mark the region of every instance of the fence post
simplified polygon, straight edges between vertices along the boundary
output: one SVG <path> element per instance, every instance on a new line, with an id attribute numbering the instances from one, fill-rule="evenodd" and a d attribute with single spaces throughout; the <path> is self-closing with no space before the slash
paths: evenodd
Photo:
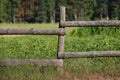
<path id="1" fill-rule="evenodd" d="M 58 46 L 57 57 L 59 60 L 59 55 L 61 54 L 58 54 L 64 52 L 64 35 L 59 35 L 58 38 Z M 65 22 L 66 18 L 66 14 L 64 13 L 66 13 L 65 8 L 66 7 L 62 6 L 60 8 L 60 17 L 59 28 L 64 29 L 66 28 L 60 25 L 62 24 L 60 23 Z M 57 68 L 60 75 L 64 74 L 63 73 L 63 71 L 62 67 L 59 67 Z M 61 59 L 62 61 L 64 60 L 62 59 Z"/>
<path id="2" fill-rule="evenodd" d="M 57 52 L 58 55 L 57 56 L 59 60 L 59 54 L 60 52 L 64 52 L 64 35 L 59 35 L 58 38 L 58 54 Z M 62 24 L 60 23 L 65 22 L 66 19 L 64 18 L 66 17 L 65 12 L 66 14 L 65 8 L 66 7 L 62 6 L 60 8 L 60 17 L 59 28 L 64 29 L 66 28 L 60 25 Z"/>

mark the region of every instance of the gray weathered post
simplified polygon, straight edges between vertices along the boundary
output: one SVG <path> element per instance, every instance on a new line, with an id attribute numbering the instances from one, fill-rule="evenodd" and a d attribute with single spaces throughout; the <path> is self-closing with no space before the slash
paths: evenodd
<path id="1" fill-rule="evenodd" d="M 59 59 L 60 52 L 61 53 L 65 52 L 64 51 L 64 35 L 61 35 L 61 33 L 58 37 L 58 47 L 57 58 Z M 65 8 L 66 7 L 62 6 L 60 8 L 60 17 L 59 28 L 64 30 L 66 28 L 60 25 L 62 24 L 60 23 L 65 22 L 66 18 L 65 20 L 66 16 L 65 12 L 66 14 Z M 58 70 L 61 75 L 62 75 L 63 71 L 62 67 L 58 67 Z M 62 61 L 64 60 L 62 59 L 61 59 Z"/>
<path id="2" fill-rule="evenodd" d="M 61 33 L 58 37 L 58 56 L 57 56 L 59 59 L 59 53 L 64 52 L 64 35 L 61 35 Z M 65 29 L 62 25 L 61 27 L 61 23 L 65 22 L 65 8 L 66 7 L 62 6 L 60 8 L 60 19 L 59 28 L 61 29 Z"/>

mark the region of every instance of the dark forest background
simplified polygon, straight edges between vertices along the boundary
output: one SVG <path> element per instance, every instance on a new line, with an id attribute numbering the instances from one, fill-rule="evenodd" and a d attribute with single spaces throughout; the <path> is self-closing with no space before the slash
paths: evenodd
<path id="1" fill-rule="evenodd" d="M 52 23 L 59 22 L 59 7 L 61 6 L 65 6 L 67 9 L 67 20 L 102 20 L 109 20 L 113 19 L 118 20 L 120 19 L 120 0 L 0 0 L 0 23 L 4 23 L 2 22 L 9 23 L 17 23 L 21 22 L 34 23 Z"/>

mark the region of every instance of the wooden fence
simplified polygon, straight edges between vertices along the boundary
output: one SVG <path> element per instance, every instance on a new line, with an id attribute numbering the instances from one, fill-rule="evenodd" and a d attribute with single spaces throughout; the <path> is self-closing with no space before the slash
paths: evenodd
<path id="1" fill-rule="evenodd" d="M 66 17 L 65 12 L 66 14 L 66 10 L 64 6 L 63 5 L 60 9 L 60 18 L 61 16 L 60 21 L 60 28 L 64 28 L 63 29 L 66 27 L 120 27 L 120 21 L 118 20 L 110 20 L 96 21 L 66 21 L 65 19 Z M 64 40 L 61 39 L 64 39 L 64 36 L 60 36 L 62 37 L 58 40 L 60 40 L 59 44 L 60 46 L 58 47 L 61 47 L 58 53 L 58 57 L 59 59 L 70 58 L 89 58 L 104 57 L 120 57 L 120 51 L 113 51 L 115 50 L 111 51 L 97 51 L 83 52 L 64 52 Z"/>
<path id="2" fill-rule="evenodd" d="M 36 29 L 32 28 L 28 29 L 9 29 L 11 28 L 4 29 L 0 29 L 0 35 L 58 35 L 58 46 L 57 55 L 57 59 L 41 59 L 43 60 L 35 59 L 1 59 L 0 62 L 0 66 L 24 66 L 22 65 L 26 66 L 30 65 L 35 66 L 53 66 L 62 67 L 63 65 L 63 59 L 66 58 L 87 58 L 104 57 L 120 57 L 120 51 L 98 51 L 82 52 L 64 52 L 64 35 L 66 34 L 65 29 L 65 27 L 87 27 L 91 26 L 96 27 L 111 27 L 109 26 L 119 27 L 120 25 L 120 21 L 66 21 L 66 11 L 64 6 L 63 6 L 61 7 L 60 8 L 60 19 L 59 28 L 57 29 Z"/>

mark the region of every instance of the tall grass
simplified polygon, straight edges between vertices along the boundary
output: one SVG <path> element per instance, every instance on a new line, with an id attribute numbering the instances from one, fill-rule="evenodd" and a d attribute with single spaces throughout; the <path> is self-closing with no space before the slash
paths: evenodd
<path id="1" fill-rule="evenodd" d="M 36 59 L 45 59 L 43 58 L 51 59 L 56 58 L 57 54 L 57 36 L 41 36 L 37 35 L 35 36 L 30 36 L 10 37 L 0 37 L 0 59 L 5 58 L 14 58 L 31 59 L 29 58 Z M 79 51 L 96 51 L 103 50 L 101 51 L 114 50 L 120 50 L 120 37 L 117 32 L 112 31 L 116 34 L 106 35 L 108 34 L 103 35 L 103 33 L 97 34 L 94 31 L 94 35 L 90 35 L 88 31 L 86 30 L 89 28 L 86 28 L 79 31 L 82 31 L 83 35 L 74 34 L 74 36 L 68 35 L 66 36 L 65 37 L 65 52 L 70 51 L 78 52 Z M 64 59 L 64 70 L 68 71 L 72 74 L 80 78 L 80 76 L 82 77 L 83 75 L 90 74 L 98 73 L 106 75 L 111 75 L 115 76 L 116 75 L 120 75 L 120 58 L 114 57 L 115 58 L 111 58 L 105 57 L 107 58 L 94 58 L 96 59 L 91 58 L 87 58 L 69 59 Z M 65 78 L 64 76 L 58 76 L 56 67 L 39 67 L 29 66 L 25 67 L 25 66 L 16 67 L 11 67 L 7 66 L 9 67 L 0 67 L 0 79 L 3 80 L 55 80 L 62 77 Z M 67 28 L 69 34 L 69 32 L 73 33 L 72 30 L 68 29 Z M 73 80 L 73 78 L 72 78 L 68 80 Z M 49 26 L 51 25 L 47 24 L 45 24 Z M 57 25 L 55 24 L 53 27 L 54 27 Z M 17 26 L 19 25 L 14 25 Z"/>
<path id="2" fill-rule="evenodd" d="M 74 29 L 73 32 L 72 30 L 70 34 L 74 36 L 83 37 L 91 36 L 98 35 L 103 35 L 104 36 L 105 35 L 116 36 L 120 35 L 120 28 L 118 27 L 87 27 L 89 28 L 81 27 L 83 28 Z"/>
<path id="3" fill-rule="evenodd" d="M 84 58 L 76 59 L 66 59 L 65 62 L 65 67 L 66 69 L 72 71 L 70 72 L 75 72 L 79 74 L 87 73 L 91 72 L 96 73 L 94 72 L 103 73 L 101 72 L 108 74 L 119 74 L 120 72 L 120 58 L 114 57 L 116 58 L 111 58 L 107 57 L 105 58 L 94 58 L 96 59 L 90 58 L 86 58 L 82 59 Z M 98 35 L 94 36 L 90 36 L 85 38 L 86 37 L 81 38 L 77 37 L 70 37 L 66 38 L 65 45 L 65 49 L 66 53 L 67 51 L 72 52 L 72 51 L 76 52 L 85 51 L 101 51 L 116 50 L 120 50 L 120 37 L 118 36 L 119 37 L 107 36 L 103 36 Z"/>

